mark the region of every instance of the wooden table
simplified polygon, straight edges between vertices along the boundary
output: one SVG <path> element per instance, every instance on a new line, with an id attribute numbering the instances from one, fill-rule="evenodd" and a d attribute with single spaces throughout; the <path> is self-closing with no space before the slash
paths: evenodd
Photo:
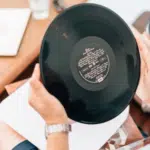
<path id="1" fill-rule="evenodd" d="M 33 17 L 30 18 L 29 23 L 25 32 L 22 42 L 20 46 L 19 53 L 14 57 L 0 57 L 0 95 L 4 90 L 4 86 L 10 83 L 14 80 L 15 80 L 17 76 L 21 74 L 38 56 L 40 51 L 40 45 L 44 34 L 48 26 L 55 17 L 56 17 L 57 13 L 51 4 L 50 14 L 48 19 L 38 21 L 31 18 Z M 28 0 L 3 0 L 5 1 L 0 1 L 0 8 L 24 8 L 28 7 Z"/>

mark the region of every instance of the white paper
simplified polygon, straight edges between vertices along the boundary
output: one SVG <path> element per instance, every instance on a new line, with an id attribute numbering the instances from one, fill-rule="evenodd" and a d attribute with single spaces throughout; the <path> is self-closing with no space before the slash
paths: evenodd
<path id="1" fill-rule="evenodd" d="M 46 142 L 44 132 L 45 123 L 38 113 L 31 108 L 28 103 L 29 89 L 29 83 L 26 83 L 14 93 L 3 101 L 0 105 L 0 120 L 4 121 L 8 124 L 19 133 L 35 145 L 41 150 L 45 150 L 46 148 Z M 70 147 L 70 150 L 98 150 L 116 131 L 124 122 L 127 118 L 129 112 L 129 108 L 127 108 L 124 112 L 114 119 L 106 123 L 95 125 L 87 125 L 79 123 L 76 123 L 72 125 L 73 130 L 70 134 L 70 139 L 69 143 Z"/>
<path id="2" fill-rule="evenodd" d="M 1 8 L 0 11 L 0 56 L 14 56 L 17 54 L 22 38 L 28 22 L 30 15 L 31 14 L 30 9 L 26 8 L 22 9 L 16 8 Z"/>
<path id="3" fill-rule="evenodd" d="M 125 121 L 127 118 L 129 114 L 129 106 L 127 109 L 118 116 L 112 120 L 102 124 L 94 125 L 84 125 L 86 124 L 77 123 L 73 125 L 73 131 L 70 135 L 70 150 L 99 150 L 110 138 L 119 128 Z"/>

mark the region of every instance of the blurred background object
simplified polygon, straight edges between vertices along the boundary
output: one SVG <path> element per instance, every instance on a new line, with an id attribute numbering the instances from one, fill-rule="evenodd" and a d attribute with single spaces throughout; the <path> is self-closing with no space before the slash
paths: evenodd
<path id="1" fill-rule="evenodd" d="M 0 56 L 16 56 L 18 53 L 20 46 L 22 40 L 24 36 L 26 28 L 28 27 L 28 23 L 30 19 L 30 15 L 31 13 L 30 9 L 26 8 L 3 8 L 5 9 L 0 9 Z M 3 72 L 3 70 L 2 68 L 0 72 Z"/>
<path id="2" fill-rule="evenodd" d="M 133 143 L 125 146 L 118 149 L 116 150 L 149 150 L 150 148 L 150 137 L 145 139 L 144 139 Z"/>
<path id="3" fill-rule="evenodd" d="M 125 122 L 118 130 L 108 141 L 100 150 L 115 150 L 119 148 L 132 143 L 143 139 L 142 135 L 136 125 L 134 121 L 130 115 L 129 115 L 127 120 Z"/>
<path id="4" fill-rule="evenodd" d="M 99 149 L 102 150 L 115 150 L 115 149 L 120 147 L 124 145 L 125 145 L 126 142 L 128 137 L 128 133 L 124 125 L 122 126 L 118 129 L 118 130 L 109 140 L 103 147 L 104 148 Z"/>
<path id="5" fill-rule="evenodd" d="M 71 6 L 78 4 L 84 3 L 88 1 L 89 0 L 53 0 L 53 3 L 57 11 L 59 12 Z"/>
<path id="6" fill-rule="evenodd" d="M 110 2 L 110 0 L 88 0 L 88 3 L 94 3 L 102 5 L 109 8 L 114 11 L 122 17 L 126 22 L 127 23 L 131 25 L 142 13 L 150 10 L 149 0 L 143 0 L 145 1 L 137 0 L 139 1 L 135 0 L 131 0 L 133 1 L 129 0 L 124 1 L 122 0 L 113 0 L 113 2 Z"/>
<path id="7" fill-rule="evenodd" d="M 49 14 L 50 4 L 50 0 L 28 0 L 29 2 L 29 3 L 32 13 L 33 18 L 39 20 L 40 19 L 44 19 L 48 18 Z"/>

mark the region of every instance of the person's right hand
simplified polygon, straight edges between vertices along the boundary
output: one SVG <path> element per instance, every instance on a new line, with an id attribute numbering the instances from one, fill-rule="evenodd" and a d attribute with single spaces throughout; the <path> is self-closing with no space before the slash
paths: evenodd
<path id="1" fill-rule="evenodd" d="M 29 99 L 29 103 L 41 116 L 45 121 L 46 123 L 50 125 L 53 124 L 61 124 L 68 123 L 68 118 L 64 108 L 60 102 L 52 95 L 48 93 L 48 92 L 43 85 L 40 80 L 40 70 L 39 65 L 38 63 L 35 67 L 33 74 L 30 80 L 31 91 Z"/>
<path id="2" fill-rule="evenodd" d="M 150 112 L 150 106 L 149 108 L 150 104 L 150 41 L 147 34 L 145 33 L 144 33 L 141 35 L 137 30 L 133 28 L 133 32 L 137 41 L 137 42 L 139 49 L 141 60 L 141 64 L 140 79 L 138 87 L 136 93 L 135 98 L 138 102 L 139 100 L 140 99 L 143 110 Z"/>

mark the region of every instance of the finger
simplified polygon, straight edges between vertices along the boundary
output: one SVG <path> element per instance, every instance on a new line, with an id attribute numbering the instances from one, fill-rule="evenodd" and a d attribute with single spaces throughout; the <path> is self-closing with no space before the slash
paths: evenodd
<path id="1" fill-rule="evenodd" d="M 138 45 L 140 51 L 142 51 L 146 48 L 145 44 L 143 44 L 142 36 L 136 29 L 132 27 L 132 31 L 134 35 Z"/>
<path id="2" fill-rule="evenodd" d="M 137 42 L 139 47 L 139 51 L 142 58 L 146 64 L 149 62 L 149 56 L 150 54 L 148 49 L 143 38 L 143 34 L 142 36 L 141 34 L 139 38 L 137 38 Z"/>
<path id="3" fill-rule="evenodd" d="M 148 135 L 150 134 L 150 128 L 149 124 L 150 126 L 150 121 L 148 117 L 146 121 L 145 121 L 143 126 L 142 127 L 143 131 Z"/>
<path id="4" fill-rule="evenodd" d="M 140 58 L 141 62 L 140 66 L 140 70 L 141 78 L 145 72 L 144 69 L 145 71 L 146 66 L 144 60 L 143 60 L 141 52 L 140 53 Z"/>
<path id="5" fill-rule="evenodd" d="M 43 92 L 43 87 L 41 86 L 43 86 L 41 82 L 38 80 L 34 78 L 31 78 L 29 84 L 30 82 L 30 93 L 29 100 L 29 104 L 33 107 L 35 103 L 39 103 L 37 102 L 38 100 L 41 96 L 40 97 L 41 93 L 40 95 L 41 89 Z M 43 95 L 45 95 L 45 91 L 44 90 Z M 42 97 L 43 99 L 43 96 Z"/>
<path id="6" fill-rule="evenodd" d="M 143 51 L 143 43 L 141 41 L 141 36 L 139 32 L 134 28 L 132 26 L 131 30 L 132 29 L 134 35 L 138 45 L 139 49 L 140 56 L 141 60 L 141 73 L 142 75 L 145 65 L 145 64 L 142 51 Z"/>
<path id="7" fill-rule="evenodd" d="M 32 76 L 33 80 L 34 79 L 40 80 L 40 67 L 38 63 L 35 65 L 35 66 Z"/>
<path id="8" fill-rule="evenodd" d="M 144 58 L 145 64 L 147 71 L 150 70 L 150 58 L 149 60 L 150 56 L 150 39 L 149 41 L 145 33 L 142 35 L 143 43 L 144 45 L 145 43 L 145 47 L 146 47 L 143 52 L 143 56 Z"/>
<path id="9" fill-rule="evenodd" d="M 46 89 L 40 81 L 36 79 L 32 78 L 31 77 L 30 83 L 31 89 L 33 93 L 39 96 L 40 96 L 44 97 L 51 96 L 51 99 L 53 97 Z"/>
<path id="10" fill-rule="evenodd" d="M 46 99 L 46 104 L 48 99 L 50 104 L 51 102 L 51 106 L 53 106 L 54 102 L 58 101 L 60 103 L 57 99 L 57 98 L 52 95 L 48 92 L 40 81 L 35 79 L 31 79 L 33 80 L 30 80 L 31 89 L 31 93 L 30 95 L 31 97 L 29 99 L 29 103 L 33 108 L 36 104 L 37 107 L 38 102 L 40 105 L 42 101 L 43 104 Z"/>
<path id="11" fill-rule="evenodd" d="M 138 45 L 139 49 L 140 56 L 141 60 L 141 70 L 142 70 L 146 67 L 147 61 L 147 50 L 148 52 L 147 48 L 142 39 L 142 35 L 134 28 L 132 26 L 131 30 L 132 29 L 134 35 Z M 141 72 L 142 74 L 142 71 Z"/>
<path id="12" fill-rule="evenodd" d="M 145 32 L 144 32 L 146 36 L 148 39 L 149 41 L 150 39 L 150 34 L 149 34 Z"/>
<path id="13" fill-rule="evenodd" d="M 145 32 L 143 34 L 143 40 L 148 49 L 149 53 L 150 51 L 150 38 L 149 40 Z"/>
<path id="14" fill-rule="evenodd" d="M 33 77 L 30 79 L 30 82 L 31 88 L 34 92 L 38 93 L 42 90 L 43 92 L 43 85 L 40 81 Z"/>
<path id="15" fill-rule="evenodd" d="M 131 28 L 133 33 L 138 45 L 139 49 L 139 51 L 142 51 L 143 49 L 143 44 L 141 40 L 141 36 L 139 32 L 133 27 Z"/>
<path id="16" fill-rule="evenodd" d="M 149 104 L 144 101 L 144 103 L 142 105 L 142 110 L 146 113 L 150 113 L 150 104 Z"/>

